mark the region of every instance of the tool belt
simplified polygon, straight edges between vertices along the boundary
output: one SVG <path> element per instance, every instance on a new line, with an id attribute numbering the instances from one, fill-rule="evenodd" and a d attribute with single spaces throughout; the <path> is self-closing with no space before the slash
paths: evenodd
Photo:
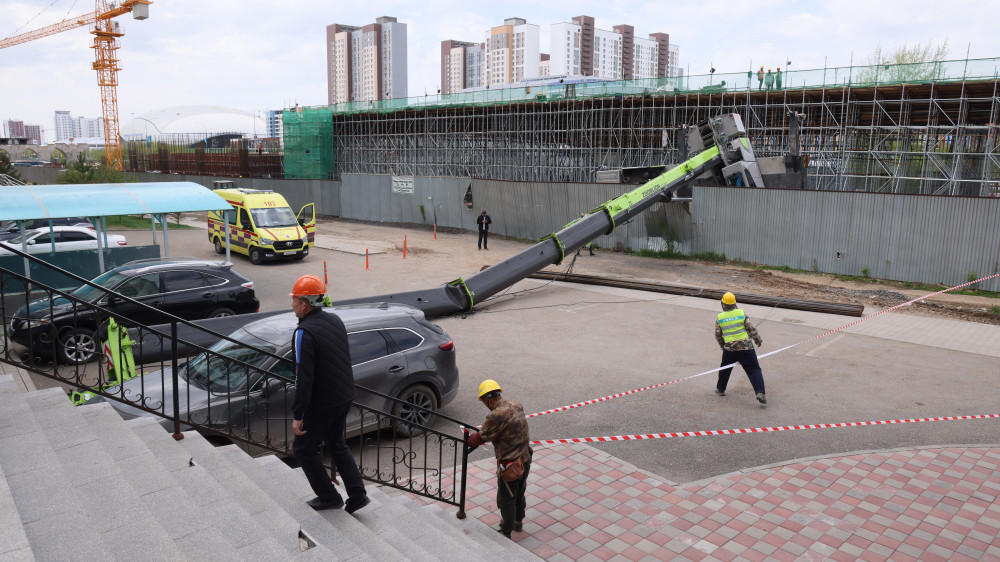
<path id="1" fill-rule="evenodd" d="M 522 460 L 520 457 L 513 461 L 505 463 L 498 460 L 498 467 L 497 472 L 498 476 L 506 482 L 512 482 L 523 477 L 525 472 L 524 465 Z"/>

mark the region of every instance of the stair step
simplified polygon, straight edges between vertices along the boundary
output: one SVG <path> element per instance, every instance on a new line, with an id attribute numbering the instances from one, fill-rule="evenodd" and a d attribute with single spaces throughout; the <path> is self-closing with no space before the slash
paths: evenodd
<path id="1" fill-rule="evenodd" d="M 27 394 L 21 392 L 13 382 L 12 376 L 4 375 L 0 380 L 0 461 L 17 519 L 34 557 L 45 560 L 80 558 L 91 559 L 110 559 L 111 555 L 100 537 L 93 534 L 82 501 L 70 483 L 44 431 L 38 426 L 31 408 L 26 401 Z M 52 538 L 62 536 L 91 537 L 82 541 L 59 541 Z"/>
<path id="2" fill-rule="evenodd" d="M 127 472 L 128 468 L 119 464 L 104 445 L 104 437 L 118 430 L 106 428 L 84 416 L 84 411 L 72 405 L 62 389 L 52 388 L 26 394 L 25 399 L 31 408 L 37 426 L 48 433 L 54 452 L 67 477 L 67 483 L 74 487 L 91 522 L 91 535 L 100 534 L 106 547 L 118 557 L 131 559 L 140 558 L 154 552 L 170 557 L 181 557 L 182 553 L 156 517 L 157 506 L 148 504 L 139 492 L 130 485 L 123 471 Z M 110 414 L 115 414 L 106 403 L 100 410 Z M 134 449 L 134 455 L 142 455 L 143 448 Z M 53 436 L 59 436 L 57 442 L 52 442 Z"/>
<path id="3" fill-rule="evenodd" d="M 379 499 L 378 488 L 369 483 L 365 486 L 372 503 L 361 510 L 351 515 L 339 510 L 331 510 L 323 513 L 325 518 L 328 513 L 331 520 L 335 517 L 345 516 L 354 519 L 374 534 L 383 543 L 413 562 L 438 562 L 441 558 L 426 551 L 415 542 L 403 534 L 398 532 L 396 526 L 379 515 L 382 505 Z M 264 468 L 274 481 L 280 481 L 288 491 L 287 497 L 292 498 L 307 509 L 303 502 L 315 496 L 301 469 L 292 469 L 282 461 L 273 456 L 264 456 L 254 460 Z"/>
<path id="4" fill-rule="evenodd" d="M 299 479 L 293 471 L 275 473 L 270 471 L 263 465 L 240 451 L 226 451 L 227 457 L 257 483 L 277 502 L 288 512 L 297 518 L 308 533 L 314 534 L 314 524 L 322 524 L 316 516 L 343 533 L 362 553 L 374 560 L 385 561 L 405 560 L 406 556 L 382 540 L 358 520 L 341 509 L 317 512 L 304 503 L 314 496 L 304 476 Z M 355 515 L 359 515 L 371 507 L 370 504 Z M 275 456 L 269 455 L 283 465 Z M 298 519 L 299 514 L 306 519 Z"/>
<path id="5" fill-rule="evenodd" d="M 392 514 L 392 523 L 401 528 L 403 532 L 429 553 L 443 557 L 453 556 L 463 560 L 485 560 L 489 553 L 475 541 L 462 537 L 457 539 L 449 534 L 445 523 L 434 518 L 424 516 L 419 512 L 419 508 L 415 502 L 407 496 L 401 495 L 393 497 L 383 493 L 384 499 L 380 498 L 385 506 L 383 510 Z"/>
<path id="6" fill-rule="evenodd" d="M 505 537 L 494 528 L 487 525 L 474 518 L 468 518 L 464 520 L 457 519 L 454 514 L 433 503 L 423 507 L 434 515 L 448 523 L 461 528 L 467 526 L 477 531 L 483 539 L 495 543 L 500 549 L 499 557 L 503 560 L 539 560 L 539 558 L 518 543 Z"/>
<path id="7" fill-rule="evenodd" d="M 240 506 L 240 511 L 249 515 L 251 519 L 243 521 L 235 531 L 250 533 L 252 529 L 263 529 L 263 532 L 277 540 L 277 544 L 285 551 L 285 557 L 299 554 L 299 524 L 291 515 L 286 512 L 244 473 L 223 456 L 221 451 L 228 447 L 236 449 L 235 444 L 220 448 L 216 448 L 195 431 L 187 431 L 178 443 L 189 453 L 196 467 L 201 467 L 213 477 L 218 487 L 217 492 L 225 492 L 226 498 L 221 501 L 213 502 L 209 509 L 216 514 Z M 254 521 L 257 525 L 251 525 L 249 521 Z"/>
<path id="8" fill-rule="evenodd" d="M 34 559 L 28 539 L 26 535 L 13 498 L 10 491 L 2 466 L 0 466 L 0 560 L 30 560 Z"/>

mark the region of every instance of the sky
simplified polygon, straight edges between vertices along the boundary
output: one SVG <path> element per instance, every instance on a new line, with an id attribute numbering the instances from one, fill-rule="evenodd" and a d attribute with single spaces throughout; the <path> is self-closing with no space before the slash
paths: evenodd
<path id="1" fill-rule="evenodd" d="M 539 26 L 542 52 L 549 52 L 549 26 L 581 14 L 595 17 L 596 28 L 610 30 L 616 23 L 633 25 L 637 38 L 664 31 L 679 48 L 681 66 L 692 74 L 705 74 L 712 66 L 720 73 L 776 66 L 790 59 L 792 70 L 865 64 L 880 45 L 884 52 L 906 45 L 949 42 L 949 59 L 1000 57 L 999 0 L 756 0 L 647 1 L 619 0 L 560 2 L 470 2 L 466 0 L 370 0 L 363 2 L 304 0 L 153 0 L 148 20 L 136 21 L 127 15 L 117 18 L 126 34 L 121 40 L 118 102 L 123 134 L 133 119 L 177 106 L 205 105 L 235 108 L 251 114 L 297 105 L 326 105 L 325 28 L 329 24 L 365 25 L 386 14 L 408 25 L 408 95 L 434 94 L 440 86 L 440 41 L 450 39 L 481 42 L 491 26 L 502 25 L 504 18 L 519 17 Z M 101 101 L 87 28 L 79 28 L 0 50 L 0 121 L 13 119 L 41 125 L 47 140 L 54 140 L 54 110 L 69 110 L 73 116 L 100 117 Z M 93 11 L 91 0 L 0 0 L 0 39 Z"/>

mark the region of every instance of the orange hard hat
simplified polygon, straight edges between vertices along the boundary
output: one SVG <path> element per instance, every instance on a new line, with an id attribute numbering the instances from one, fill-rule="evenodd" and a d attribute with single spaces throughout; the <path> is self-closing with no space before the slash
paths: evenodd
<path id="1" fill-rule="evenodd" d="M 295 283 L 292 292 L 289 296 L 299 297 L 323 295 L 326 294 L 326 285 L 318 276 L 310 274 L 300 277 Z"/>

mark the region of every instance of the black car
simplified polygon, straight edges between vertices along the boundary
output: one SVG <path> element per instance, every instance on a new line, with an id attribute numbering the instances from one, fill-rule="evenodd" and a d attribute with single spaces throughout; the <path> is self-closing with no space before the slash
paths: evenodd
<path id="1" fill-rule="evenodd" d="M 374 303 L 331 307 L 323 310 L 341 317 L 347 330 L 355 381 L 359 385 L 399 399 L 395 402 L 364 391 L 357 392 L 356 402 L 381 411 L 390 412 L 399 419 L 391 421 L 394 431 L 406 436 L 415 435 L 431 424 L 432 413 L 457 397 L 459 380 L 454 341 L 442 328 L 426 320 L 420 309 L 400 304 Z M 295 384 L 265 377 L 266 372 L 292 382 L 295 376 L 292 360 L 292 336 L 298 320 L 290 311 L 248 323 L 230 334 L 231 340 L 222 340 L 181 366 L 179 393 L 181 418 L 204 420 L 207 425 L 267 440 L 274 446 L 290 435 Z M 113 395 L 119 393 L 146 406 L 172 413 L 173 393 L 170 374 L 157 371 L 129 380 L 120 387 L 106 389 Z M 147 411 L 116 401 L 109 402 L 125 419 L 153 415 Z M 347 420 L 347 436 L 357 435 L 363 431 L 361 413 L 353 408 Z M 367 419 L 366 432 L 377 428 Z M 243 368 L 241 364 L 250 364 L 254 370 Z M 229 359 L 241 361 L 240 366 Z"/>
<path id="2" fill-rule="evenodd" d="M 231 269 L 233 264 L 186 258 L 176 259 L 167 258 L 134 261 L 108 271 L 92 280 L 94 284 L 131 298 L 150 307 L 139 306 L 86 284 L 71 293 L 76 299 L 105 308 L 119 319 L 145 325 L 160 324 L 167 321 L 158 311 L 163 311 L 188 320 L 219 317 L 255 312 L 260 308 L 251 281 Z M 97 336 L 98 323 L 104 320 L 93 308 L 64 297 L 36 299 L 23 306 L 14 314 L 9 327 L 11 340 L 29 349 L 31 355 L 53 355 L 66 364 L 83 364 L 93 359 L 100 350 L 100 340 Z"/>
<path id="3" fill-rule="evenodd" d="M 51 226 L 79 226 L 93 229 L 95 227 L 87 217 L 67 217 L 65 218 L 39 219 L 31 219 L 22 221 L 26 230 L 30 230 L 44 228 L 48 228 L 51 220 Z M 0 224 L 0 241 L 12 239 L 20 235 L 20 227 L 17 221 L 6 221 Z"/>

